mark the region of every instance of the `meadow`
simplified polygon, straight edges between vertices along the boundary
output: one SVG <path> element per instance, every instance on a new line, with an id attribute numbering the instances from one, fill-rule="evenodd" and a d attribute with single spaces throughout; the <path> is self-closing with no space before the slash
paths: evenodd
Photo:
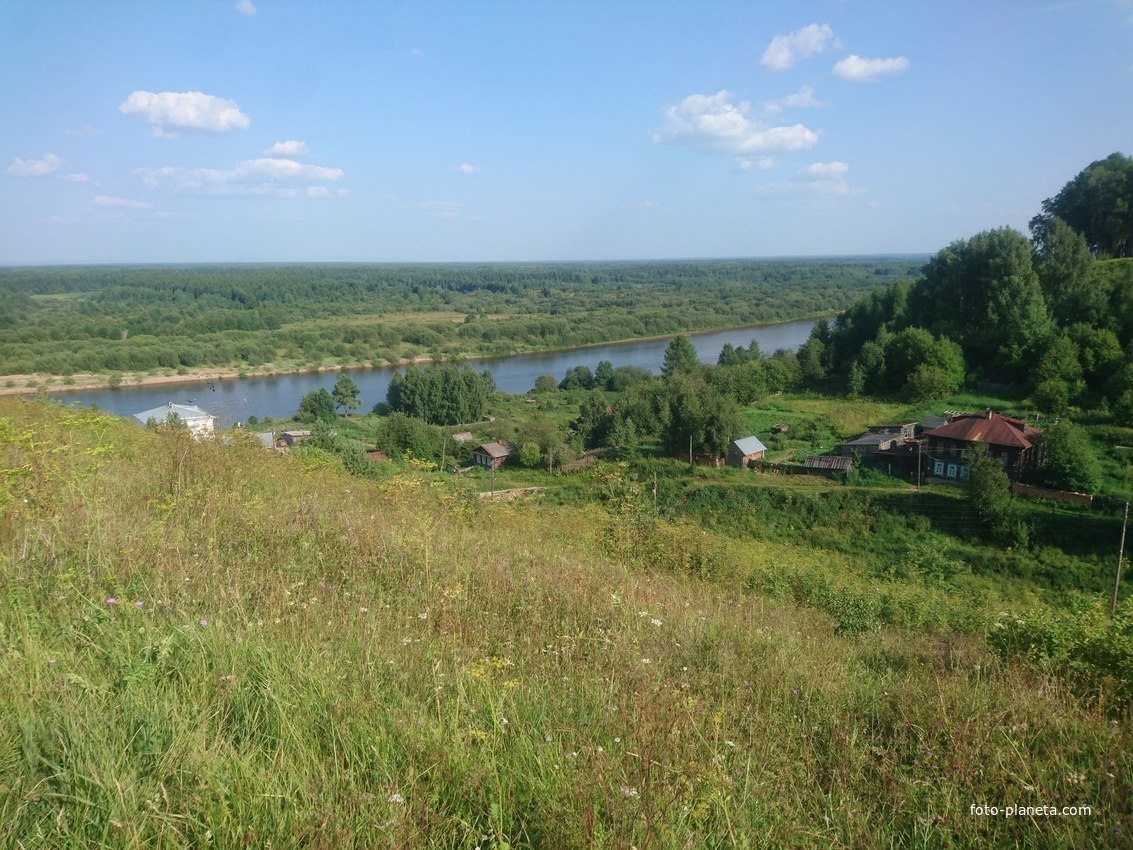
<path id="1" fill-rule="evenodd" d="M 1112 847 L 1129 845 L 1133 814 L 1129 705 L 1041 663 L 1018 663 L 987 637 L 1004 626 L 997 605 L 1026 601 L 957 593 L 955 587 L 854 569 L 857 557 L 790 539 L 752 539 L 651 510 L 625 468 L 610 464 L 592 473 L 593 499 L 573 505 L 537 498 L 507 503 L 473 498 L 471 478 L 422 476 L 403 466 L 375 480 L 348 475 L 314 455 L 279 456 L 237 441 L 193 442 L 182 429 L 144 429 L 96 412 L 0 399 L 0 843 L 7 847 L 763 847 Z M 975 806 L 1074 806 L 1074 815 L 985 816 Z"/>

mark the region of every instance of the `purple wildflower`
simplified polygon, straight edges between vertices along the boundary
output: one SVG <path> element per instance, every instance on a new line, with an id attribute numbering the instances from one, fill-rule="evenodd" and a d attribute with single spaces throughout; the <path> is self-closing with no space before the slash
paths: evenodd
<path id="1" fill-rule="evenodd" d="M 144 607 L 144 602 L 139 600 L 134 603 L 134 606 L 138 608 Z"/>
<path id="2" fill-rule="evenodd" d="M 207 620 L 203 619 L 202 618 L 199 622 L 199 627 L 204 628 L 208 626 L 208 624 Z"/>
<path id="3" fill-rule="evenodd" d="M 117 602 L 116 598 L 112 597 L 108 597 L 106 600 L 106 604 L 111 605 L 113 605 L 117 603 Z"/>

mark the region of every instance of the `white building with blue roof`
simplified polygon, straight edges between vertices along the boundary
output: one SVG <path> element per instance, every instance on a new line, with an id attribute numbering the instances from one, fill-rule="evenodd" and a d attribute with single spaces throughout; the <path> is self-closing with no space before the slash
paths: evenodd
<path id="1" fill-rule="evenodd" d="M 134 414 L 134 418 L 143 424 L 148 424 L 151 420 L 159 424 L 166 424 L 172 421 L 178 421 L 186 427 L 194 437 L 200 438 L 213 435 L 216 430 L 216 418 L 196 405 L 184 405 L 170 402 L 165 405 L 138 413 Z"/>

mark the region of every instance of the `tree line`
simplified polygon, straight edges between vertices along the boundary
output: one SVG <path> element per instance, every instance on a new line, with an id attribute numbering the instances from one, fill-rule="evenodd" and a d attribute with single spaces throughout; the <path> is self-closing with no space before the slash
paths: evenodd
<path id="1" fill-rule="evenodd" d="M 224 367 L 245 368 L 283 362 L 309 365 L 331 361 L 341 365 L 390 362 L 422 356 L 452 358 L 468 354 L 490 355 L 817 316 L 846 308 L 861 294 L 914 272 L 917 264 L 901 257 L 840 259 L 595 264 L 203 266 L 0 268 L 0 374 L 74 374 Z"/>

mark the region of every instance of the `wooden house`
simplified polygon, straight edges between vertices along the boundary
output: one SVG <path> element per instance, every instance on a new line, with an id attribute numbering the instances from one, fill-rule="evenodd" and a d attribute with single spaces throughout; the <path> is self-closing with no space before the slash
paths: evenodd
<path id="1" fill-rule="evenodd" d="M 473 459 L 475 464 L 486 469 L 496 469 L 503 465 L 511 454 L 517 450 L 515 444 L 509 441 L 500 440 L 496 442 L 483 444 L 473 450 Z"/>
<path id="2" fill-rule="evenodd" d="M 1042 432 L 1021 420 L 1005 417 L 987 410 L 982 414 L 963 413 L 955 416 L 945 425 L 925 432 L 926 447 L 924 452 L 927 473 L 933 477 L 964 482 L 970 477 L 969 452 L 976 443 L 987 444 L 990 455 L 1001 462 L 1012 479 L 1017 479 L 1020 470 L 1039 462 L 1037 441 Z"/>

